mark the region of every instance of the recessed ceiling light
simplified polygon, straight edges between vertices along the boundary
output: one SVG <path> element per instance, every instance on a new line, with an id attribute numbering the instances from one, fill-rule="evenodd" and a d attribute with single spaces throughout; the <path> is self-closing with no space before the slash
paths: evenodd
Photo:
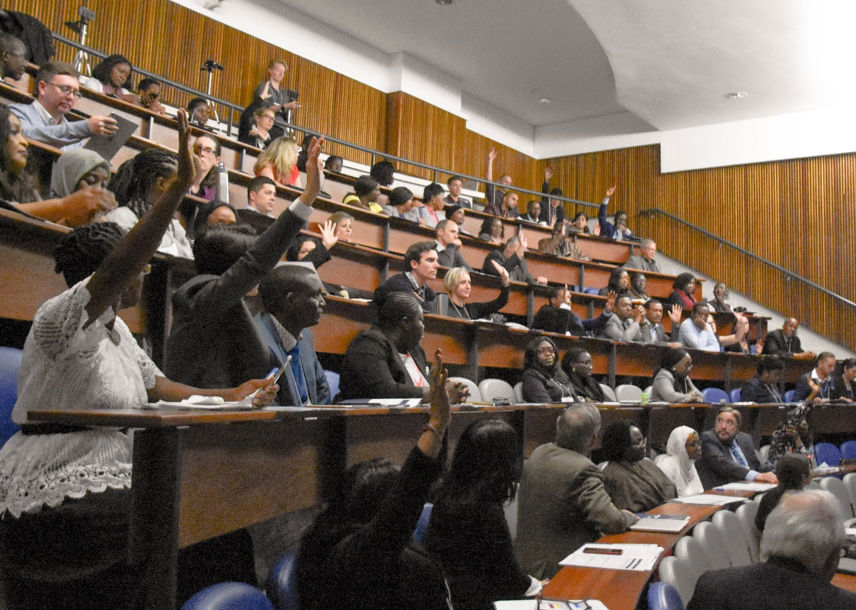
<path id="1" fill-rule="evenodd" d="M 445 6 L 453 4 L 454 0 L 435 0 L 435 1 L 438 5 Z"/>
<path id="2" fill-rule="evenodd" d="M 551 99 L 546 97 L 543 97 L 538 101 L 542 104 L 547 104 L 551 103 Z"/>
<path id="3" fill-rule="evenodd" d="M 745 91 L 737 91 L 735 92 L 731 92 L 726 95 L 727 98 L 733 100 L 738 100 L 746 98 L 749 94 Z"/>

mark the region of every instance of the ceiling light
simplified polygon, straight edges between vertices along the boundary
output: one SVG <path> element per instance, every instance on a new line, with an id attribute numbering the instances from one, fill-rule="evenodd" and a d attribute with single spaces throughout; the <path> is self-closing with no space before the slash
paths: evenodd
<path id="1" fill-rule="evenodd" d="M 731 100 L 740 100 L 746 98 L 749 94 L 745 91 L 737 91 L 735 92 L 731 92 L 726 95 L 727 98 Z"/>
<path id="2" fill-rule="evenodd" d="M 549 104 L 551 101 L 551 99 L 546 97 L 543 97 L 539 99 L 539 102 L 542 104 Z"/>
<path id="3" fill-rule="evenodd" d="M 453 4 L 454 0 L 435 0 L 435 1 L 438 5 L 445 6 Z"/>

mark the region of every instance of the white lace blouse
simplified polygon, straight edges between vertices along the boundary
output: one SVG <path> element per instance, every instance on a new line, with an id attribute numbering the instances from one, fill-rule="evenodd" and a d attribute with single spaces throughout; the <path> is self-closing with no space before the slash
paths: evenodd
<path id="1" fill-rule="evenodd" d="M 154 386 L 156 376 L 164 376 L 135 341 L 130 331 L 120 318 L 116 318 L 112 331 L 104 325 L 114 316 L 112 308 L 85 329 L 87 318 L 85 307 L 91 297 L 86 287 L 87 279 L 44 303 L 35 314 L 33 325 L 25 344 L 19 377 L 18 398 L 11 417 L 18 424 L 27 423 L 27 414 L 30 409 L 47 408 L 72 410 L 82 408 L 118 409 L 131 408 L 147 402 L 147 389 Z M 45 506 L 57 506 L 66 498 L 80 498 L 87 492 L 101 492 L 109 488 L 129 488 L 131 484 L 132 436 L 116 429 L 98 428 L 93 430 L 53 434 L 28 435 L 18 432 L 0 449 L 0 515 L 7 511 L 16 518 L 23 512 L 36 512 Z"/>

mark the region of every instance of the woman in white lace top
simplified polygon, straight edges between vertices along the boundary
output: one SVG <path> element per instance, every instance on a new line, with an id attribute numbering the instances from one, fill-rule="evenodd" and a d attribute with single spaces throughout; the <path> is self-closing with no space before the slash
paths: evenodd
<path id="1" fill-rule="evenodd" d="M 132 435 L 125 430 L 29 423 L 27 416 L 29 410 L 47 407 L 72 410 L 82 408 L 125 409 L 161 399 L 176 400 L 195 394 L 221 395 L 228 400 L 238 400 L 270 382 L 257 379 L 227 390 L 193 388 L 167 380 L 137 343 L 116 311 L 138 301 L 144 272 L 193 176 L 194 168 L 187 146 L 186 116 L 180 116 L 181 150 L 179 170 L 164 194 L 131 233 L 126 234 L 114 223 L 95 223 L 66 235 L 55 253 L 58 268 L 71 288 L 40 306 L 24 348 L 13 420 L 23 427 L 0 450 L 0 549 L 7 587 L 6 600 L 9 608 L 42 607 L 114 608 L 130 606 L 137 578 L 126 562 L 131 479 Z M 267 401 L 276 393 L 271 385 L 257 395 Z"/>

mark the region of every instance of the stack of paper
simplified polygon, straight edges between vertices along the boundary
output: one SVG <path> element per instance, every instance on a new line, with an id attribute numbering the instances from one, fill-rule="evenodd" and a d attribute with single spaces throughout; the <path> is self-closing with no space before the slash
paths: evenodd
<path id="1" fill-rule="evenodd" d="M 217 410 L 251 409 L 253 408 L 250 402 L 245 399 L 238 402 L 227 402 L 222 397 L 216 396 L 212 396 L 190 395 L 192 396 L 177 402 L 159 401 L 154 406 L 159 407 L 184 408 L 190 409 Z"/>
<path id="2" fill-rule="evenodd" d="M 591 543 L 584 545 L 560 562 L 560 565 L 623 570 L 642 571 L 651 571 L 664 549 L 656 544 L 603 544 Z"/>
<path id="3" fill-rule="evenodd" d="M 715 487 L 715 491 L 735 491 L 764 492 L 777 486 L 773 483 L 749 482 L 733 482 L 721 486 Z"/>
<path id="4" fill-rule="evenodd" d="M 537 610 L 610 610 L 600 601 L 595 599 L 573 600 L 555 600 L 541 599 Z M 532 610 L 535 601 L 531 599 L 521 600 L 495 601 L 493 603 L 495 610 Z"/>
<path id="5" fill-rule="evenodd" d="M 679 497 L 669 501 L 676 502 L 699 505 L 723 505 L 736 502 L 748 501 L 748 499 L 735 496 L 730 496 L 711 494 L 698 494 L 696 495 Z"/>
<path id="6" fill-rule="evenodd" d="M 689 515 L 673 514 L 656 514 L 648 515 L 646 514 L 629 528 L 632 530 L 658 532 L 666 532 L 675 533 L 680 532 L 689 521 Z"/>

